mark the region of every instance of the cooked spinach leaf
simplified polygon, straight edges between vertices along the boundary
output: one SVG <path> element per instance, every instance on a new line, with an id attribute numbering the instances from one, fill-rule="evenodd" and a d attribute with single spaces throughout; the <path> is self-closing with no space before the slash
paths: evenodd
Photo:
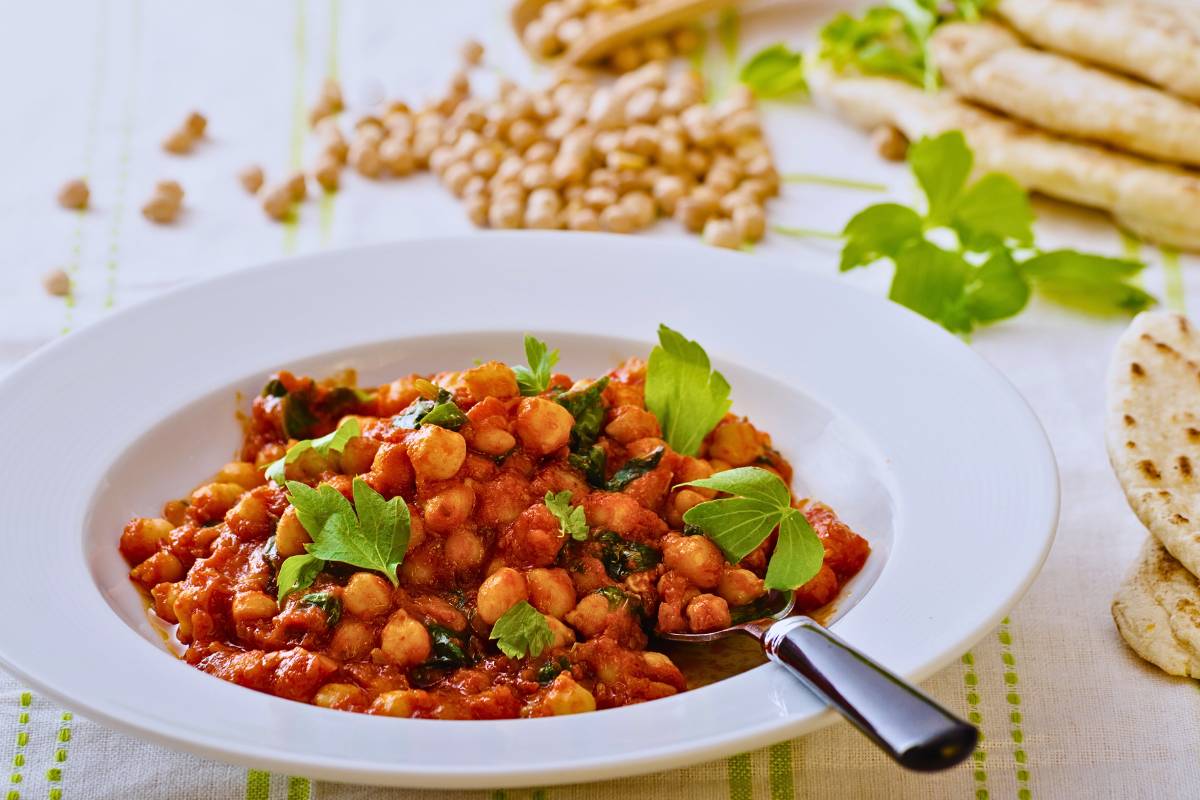
<path id="1" fill-rule="evenodd" d="M 618 492 L 623 490 L 632 481 L 654 470 L 659 464 L 664 453 L 664 448 L 660 447 L 643 456 L 633 458 L 626 462 L 624 466 L 619 469 L 607 483 L 606 487 L 608 491 Z"/>
<path id="2" fill-rule="evenodd" d="M 443 388 L 439 388 L 436 399 L 423 398 L 415 402 L 399 416 L 393 420 L 393 427 L 414 430 L 424 425 L 434 425 L 452 430 L 458 430 L 467 420 L 465 413 L 454 403 L 453 394 Z"/>
<path id="3" fill-rule="evenodd" d="M 316 606 L 325 613 L 327 626 L 331 628 L 336 626 L 341 617 L 342 611 L 342 604 L 339 598 L 331 592 L 327 591 L 305 594 L 300 601 L 302 605 Z"/>
<path id="4" fill-rule="evenodd" d="M 569 464 L 583 473 L 589 485 L 595 488 L 604 488 L 606 484 L 605 478 L 606 460 L 606 452 L 600 445 L 593 445 L 580 453 L 571 453 L 568 457 Z"/>
<path id="5" fill-rule="evenodd" d="M 613 531 L 605 531 L 595 538 L 601 543 L 600 560 L 610 578 L 616 581 L 622 581 L 631 574 L 643 571 L 657 565 L 660 560 L 660 554 L 651 547 L 626 540 Z"/>
<path id="6" fill-rule="evenodd" d="M 602 377 L 585 389 L 565 392 L 555 400 L 570 412 L 575 420 L 570 436 L 570 445 L 572 453 L 580 453 L 592 447 L 599 435 L 605 409 L 602 394 L 609 382 L 609 377 Z"/>

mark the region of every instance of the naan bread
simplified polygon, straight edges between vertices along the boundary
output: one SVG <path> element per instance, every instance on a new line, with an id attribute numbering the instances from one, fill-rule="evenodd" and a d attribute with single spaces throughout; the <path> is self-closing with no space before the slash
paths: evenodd
<path id="1" fill-rule="evenodd" d="M 995 8 L 1014 28 L 1042 47 L 1107 66 L 1154 83 L 1181 97 L 1200 102 L 1200 5 L 1182 3 L 1172 7 L 1144 0 L 1001 0 Z"/>
<path id="2" fill-rule="evenodd" d="M 1200 107 L 1148 86 L 1101 69 L 1085 66 L 1070 58 L 1029 47 L 1004 26 L 990 22 L 949 24 L 939 28 L 931 40 L 933 57 L 953 93 L 1052 132 L 1108 143 L 1128 151 L 1164 160 L 1200 166 Z"/>
<path id="3" fill-rule="evenodd" d="M 953 130 L 962 130 L 974 151 L 978 172 L 1006 172 L 1027 189 L 1111 213 L 1122 226 L 1153 242 L 1200 252 L 1200 174 L 1051 134 L 958 100 L 946 92 L 930 94 L 902 81 L 876 77 L 838 76 L 821 67 L 811 70 L 810 83 L 815 100 L 836 110 L 856 124 L 869 130 L 890 123 L 912 140 Z"/>
<path id="4" fill-rule="evenodd" d="M 1141 657 L 1172 675 L 1200 678 L 1200 582 L 1167 553 L 1154 537 L 1148 537 L 1133 569 L 1121 585 L 1113 599 L 1112 614 L 1118 630 L 1129 646 Z"/>
<path id="5" fill-rule="evenodd" d="M 1200 336 L 1190 322 L 1181 315 L 1162 311 L 1139 314 L 1121 337 L 1114 352 L 1108 379 L 1107 447 L 1114 470 L 1135 514 L 1172 556 L 1194 575 L 1200 574 Z"/>

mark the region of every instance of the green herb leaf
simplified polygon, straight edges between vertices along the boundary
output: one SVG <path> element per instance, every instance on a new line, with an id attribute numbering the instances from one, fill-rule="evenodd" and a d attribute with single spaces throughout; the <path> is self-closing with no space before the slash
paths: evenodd
<path id="1" fill-rule="evenodd" d="M 559 522 L 561 534 L 577 541 L 584 541 L 588 538 L 589 530 L 583 506 L 571 506 L 570 501 L 573 494 L 568 490 L 557 493 L 547 492 L 544 498 L 544 503 Z"/>
<path id="2" fill-rule="evenodd" d="M 951 223 L 965 245 L 974 250 L 985 250 L 992 242 L 1001 243 L 1011 240 L 1026 246 L 1033 243 L 1033 212 L 1027 192 L 1009 176 L 991 172 L 972 185 L 962 196 L 955 207 Z"/>
<path id="3" fill-rule="evenodd" d="M 853 70 L 863 74 L 892 76 L 921 87 L 926 81 L 926 57 L 924 44 L 917 38 L 904 16 L 894 9 L 885 7 L 872 7 L 860 19 L 845 13 L 838 14 L 821 30 L 819 57 L 840 73 Z"/>
<path id="4" fill-rule="evenodd" d="M 421 398 L 412 404 L 392 422 L 394 428 L 415 430 L 423 425 L 435 425 L 452 430 L 458 430 L 467 420 L 466 416 L 453 400 L 453 394 L 443 388 L 439 388 L 436 399 Z"/>
<path id="5" fill-rule="evenodd" d="M 344 418 L 336 430 L 325 436 L 309 440 L 303 440 L 290 447 L 283 457 L 271 463 L 265 471 L 265 477 L 281 485 L 284 484 L 286 465 L 295 462 L 306 452 L 313 450 L 326 457 L 330 452 L 342 453 L 347 443 L 352 439 L 361 435 L 361 428 L 356 417 Z"/>
<path id="6" fill-rule="evenodd" d="M 982 265 L 973 269 L 967 283 L 965 300 L 967 313 L 977 322 L 988 323 L 1014 316 L 1024 309 L 1028 302 L 1031 292 L 1028 282 L 1017 267 L 1009 251 L 1001 249 L 992 253 Z"/>
<path id="7" fill-rule="evenodd" d="M 352 486 L 354 506 L 332 486 L 323 484 L 315 490 L 301 483 L 289 481 L 287 486 L 292 504 L 296 507 L 299 520 L 314 540 L 306 546 L 310 554 L 326 561 L 335 561 L 383 573 L 394 585 L 398 585 L 396 571 L 405 556 L 410 536 L 410 517 L 407 505 L 400 496 L 386 501 L 361 478 L 355 477 Z"/>
<path id="8" fill-rule="evenodd" d="M 427 627 L 431 640 L 433 653 L 431 657 L 426 663 L 431 666 L 447 669 L 460 667 L 466 664 L 467 656 L 458 634 L 446 627 L 430 623 Z"/>
<path id="9" fill-rule="evenodd" d="M 276 579 L 278 590 L 277 596 L 280 601 L 293 592 L 304 589 L 311 585 L 325 565 L 324 560 L 308 554 L 302 554 L 289 557 L 285 560 L 280 568 Z"/>
<path id="10" fill-rule="evenodd" d="M 546 390 L 551 378 L 551 370 L 559 361 L 559 350 L 548 351 L 546 343 L 526 333 L 524 340 L 524 346 L 528 366 L 513 366 L 521 396 L 538 396 Z"/>
<path id="11" fill-rule="evenodd" d="M 612 531 L 606 531 L 595 538 L 601 545 L 600 560 L 610 578 L 616 581 L 621 581 L 632 574 L 649 569 L 657 565 L 661 559 L 660 552 L 651 547 L 627 540 Z"/>
<path id="12" fill-rule="evenodd" d="M 700 503 L 684 513 L 685 524 L 699 529 L 720 548 L 730 562 L 737 563 L 762 543 L 776 527 L 780 527 L 780 536 L 768 566 L 767 579 L 771 588 L 792 589 L 807 581 L 820 569 L 824 555 L 823 544 L 799 511 L 791 507 L 791 494 L 783 480 L 773 473 L 760 468 L 746 467 L 715 474 L 708 478 L 680 484 L 714 489 L 739 496 Z"/>
<path id="13" fill-rule="evenodd" d="M 554 636 L 544 616 L 526 601 L 520 601 L 509 609 L 494 624 L 489 638 L 497 641 L 497 645 L 504 654 L 515 659 L 538 656 L 553 643 Z"/>
<path id="14" fill-rule="evenodd" d="M 913 209 L 894 203 L 872 205 L 853 217 L 844 229 L 845 244 L 841 257 L 840 270 L 844 271 L 871 263 L 881 258 L 895 256 L 907 243 L 923 238 L 923 229 L 921 217 Z"/>
<path id="15" fill-rule="evenodd" d="M 618 586 L 605 586 L 595 590 L 594 594 L 597 594 L 605 598 L 608 602 L 609 610 L 616 610 L 630 598 Z"/>
<path id="16" fill-rule="evenodd" d="M 536 672 L 536 678 L 539 683 L 543 685 L 549 684 L 562 672 L 569 670 L 571 666 L 569 659 L 565 656 L 561 656 L 556 659 L 550 660 L 543 664 Z"/>
<path id="17" fill-rule="evenodd" d="M 802 53 L 790 50 L 786 45 L 779 43 L 763 49 L 753 56 L 741 69 L 739 80 L 749 88 L 758 98 L 775 98 L 795 93 L 803 93 L 807 92 Z"/>
<path id="18" fill-rule="evenodd" d="M 660 447 L 645 455 L 629 459 L 613 476 L 608 482 L 606 487 L 608 491 L 615 492 L 621 491 L 634 480 L 654 470 L 660 462 L 666 450 Z"/>
<path id="19" fill-rule="evenodd" d="M 261 393 L 262 397 L 283 397 L 289 393 L 283 383 L 278 378 L 272 378 L 264 387 Z"/>
<path id="20" fill-rule="evenodd" d="M 933 138 L 923 138 L 909 147 L 908 163 L 927 198 L 928 208 L 926 218 L 929 227 L 949 224 L 970 174 L 973 163 L 973 155 L 961 131 L 950 131 Z"/>
<path id="21" fill-rule="evenodd" d="M 970 320 L 965 315 L 963 300 L 969 265 L 960 255 L 946 251 L 927 241 L 922 240 L 905 247 L 895 258 L 895 272 L 889 293 L 889 298 L 954 331 L 970 330 Z"/>
<path id="22" fill-rule="evenodd" d="M 605 410 L 602 394 L 609 382 L 609 377 L 602 377 L 583 390 L 565 392 L 556 398 L 556 402 L 568 410 L 575 419 L 570 436 L 570 448 L 573 453 L 582 453 L 589 450 L 599 436 Z"/>
<path id="23" fill-rule="evenodd" d="M 660 323 L 658 332 L 660 344 L 652 350 L 648 362 L 644 392 L 646 406 L 659 420 L 667 443 L 678 453 L 694 457 L 705 438 L 731 408 L 729 384 L 721 373 L 711 369 L 709 358 L 701 345 Z"/>
<path id="24" fill-rule="evenodd" d="M 1100 315 L 1138 312 L 1156 304 L 1156 299 L 1138 287 L 1128 282 L 1142 270 L 1144 265 L 1139 262 L 1082 253 L 1071 250 L 1058 250 L 1037 255 L 1021 263 L 1020 269 L 1034 284 L 1039 293 L 1056 302 Z"/>
<path id="25" fill-rule="evenodd" d="M 766 573 L 764 584 L 767 589 L 790 590 L 806 583 L 818 573 L 823 563 L 825 553 L 823 544 L 803 514 L 799 510 L 791 509 L 780 520 L 777 543 Z"/>
<path id="26" fill-rule="evenodd" d="M 583 473 L 588 483 L 595 488 L 602 488 L 606 486 L 605 474 L 607 457 L 604 449 L 598 445 L 594 445 L 578 453 L 571 453 L 568 457 L 569 464 Z"/>
<path id="27" fill-rule="evenodd" d="M 307 594 L 301 598 L 301 605 L 311 605 L 321 608 L 326 616 L 327 627 L 332 628 L 336 626 L 341 617 L 342 609 L 342 603 L 335 594 L 326 591 Z"/>

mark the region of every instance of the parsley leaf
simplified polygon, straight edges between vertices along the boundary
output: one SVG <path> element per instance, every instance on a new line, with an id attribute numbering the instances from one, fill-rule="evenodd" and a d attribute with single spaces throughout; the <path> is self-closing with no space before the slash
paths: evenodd
<path id="1" fill-rule="evenodd" d="M 528 366 L 513 366 L 521 396 L 537 396 L 547 390 L 551 377 L 551 370 L 559 361 L 559 349 L 548 351 L 546 343 L 527 333 L 524 338 L 524 346 Z"/>
<path id="2" fill-rule="evenodd" d="M 575 419 L 570 435 L 570 448 L 573 453 L 581 453 L 589 450 L 598 438 L 605 411 L 602 394 L 609 382 L 608 376 L 601 378 L 583 390 L 563 392 L 555 401 L 568 410 Z"/>
<path id="3" fill-rule="evenodd" d="M 489 638 L 497 641 L 497 645 L 502 652 L 511 658 L 536 657 L 552 644 L 554 635 L 544 616 L 525 600 L 514 605 L 497 620 L 493 627 Z"/>
<path id="4" fill-rule="evenodd" d="M 299 441 L 288 450 L 283 457 L 271 463 L 265 470 L 265 477 L 281 485 L 284 483 L 286 465 L 295 462 L 306 452 L 313 450 L 326 457 L 330 452 L 342 453 L 350 439 L 361 436 L 361 429 L 357 418 L 349 417 L 343 419 L 336 430 L 325 436 L 314 439 Z"/>
<path id="5" fill-rule="evenodd" d="M 923 138 L 909 148 L 908 164 L 927 198 L 926 223 L 931 227 L 949 223 L 970 174 L 973 163 L 973 155 L 961 131 L 951 131 L 934 138 Z"/>
<path id="6" fill-rule="evenodd" d="M 1022 263 L 1021 268 L 1042 294 L 1061 304 L 1097 314 L 1136 313 L 1154 305 L 1156 301 L 1154 297 L 1127 281 L 1140 272 L 1144 265 L 1139 262 L 1084 253 L 1071 250 L 1058 250 L 1037 255 Z"/>
<path id="7" fill-rule="evenodd" d="M 361 478 L 355 477 L 352 484 L 354 506 L 339 492 L 328 484 L 321 484 L 316 490 L 300 482 L 288 481 L 289 498 L 296 508 L 298 518 L 313 540 L 306 548 L 310 555 L 326 561 L 334 561 L 383 573 L 394 585 L 398 585 L 396 571 L 405 556 L 410 536 L 410 519 L 408 507 L 400 496 L 387 501 Z"/>
<path id="8" fill-rule="evenodd" d="M 661 446 L 646 455 L 629 459 L 612 477 L 607 483 L 606 487 L 608 491 L 615 492 L 621 491 L 634 480 L 654 470 L 660 462 L 665 451 Z"/>
<path id="9" fill-rule="evenodd" d="M 790 50 L 785 44 L 779 43 L 761 50 L 750 59 L 742 68 L 739 75 L 740 82 L 746 85 L 758 98 L 775 98 L 795 93 L 803 93 L 807 92 L 802 53 Z"/>
<path id="10" fill-rule="evenodd" d="M 413 403 L 392 422 L 393 427 L 414 430 L 424 425 L 435 425 L 455 431 L 467 422 L 467 417 L 453 400 L 453 394 L 445 389 L 438 387 L 436 399 L 422 398 Z"/>
<path id="11" fill-rule="evenodd" d="M 895 271 L 888 297 L 893 301 L 905 306 L 953 331 L 970 331 L 970 322 L 961 306 L 969 267 L 961 255 L 940 248 L 928 241 L 922 239 L 909 244 L 894 257 Z"/>
<path id="12" fill-rule="evenodd" d="M 1031 292 L 1029 284 L 1018 268 L 1010 252 L 999 248 L 992 253 L 982 265 L 972 270 L 967 283 L 965 301 L 966 311 L 974 321 L 982 323 L 993 322 L 1016 315 L 1027 305 Z"/>
<path id="13" fill-rule="evenodd" d="M 311 585 L 325 565 L 324 560 L 308 554 L 302 554 L 289 557 L 282 564 L 277 575 L 278 597 L 280 601 L 293 592 L 304 589 Z"/>
<path id="14" fill-rule="evenodd" d="M 983 250 L 995 244 L 1009 240 L 1027 246 L 1033 243 L 1033 213 L 1028 194 L 1009 176 L 997 173 L 991 173 L 984 176 L 963 193 L 955 207 L 951 224 L 963 242 L 972 249 Z"/>
<path id="15" fill-rule="evenodd" d="M 660 421 L 666 442 L 679 454 L 694 456 L 705 438 L 730 409 L 730 387 L 722 373 L 712 370 L 708 356 L 700 345 L 661 323 L 658 330 L 660 344 L 651 351 L 647 367 L 644 393 L 646 406 Z"/>
<path id="16" fill-rule="evenodd" d="M 843 234 L 846 240 L 841 257 L 840 271 L 844 271 L 871 263 L 881 258 L 894 256 L 908 242 L 923 236 L 922 218 L 912 209 L 895 203 L 885 203 L 869 207 L 852 218 L 845 228 Z"/>
<path id="17" fill-rule="evenodd" d="M 837 15 L 821 30 L 819 56 L 839 73 L 855 70 L 863 74 L 896 77 L 919 86 L 924 84 L 926 72 L 926 59 L 925 50 L 910 28 L 904 16 L 894 9 L 885 7 L 869 8 L 860 19 L 844 12 Z"/>
<path id="18" fill-rule="evenodd" d="M 327 627 L 332 628 L 336 626 L 341 617 L 342 611 L 342 603 L 335 594 L 326 591 L 307 594 L 301 598 L 301 605 L 311 605 L 320 608 L 326 615 Z"/>
<path id="19" fill-rule="evenodd" d="M 737 563 L 762 543 L 777 526 L 781 530 L 768 567 L 765 584 L 768 588 L 786 590 L 794 589 L 811 579 L 821 568 L 824 557 L 824 546 L 801 512 L 791 506 L 791 494 L 783 480 L 773 473 L 757 467 L 743 467 L 718 473 L 710 477 L 681 484 L 713 489 L 737 496 L 700 503 L 689 510 L 683 516 L 684 522 L 699 529 L 720 548 L 730 562 Z"/>
<path id="20" fill-rule="evenodd" d="M 582 506 L 572 507 L 570 503 L 572 495 L 571 491 L 567 490 L 559 493 L 547 492 L 544 498 L 545 504 L 559 522 L 561 532 L 563 536 L 568 536 L 577 541 L 587 541 L 589 529 Z"/>

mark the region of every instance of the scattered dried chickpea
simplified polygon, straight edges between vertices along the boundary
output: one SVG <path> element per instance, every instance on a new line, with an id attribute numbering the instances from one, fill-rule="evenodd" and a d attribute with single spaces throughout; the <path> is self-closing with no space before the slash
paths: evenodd
<path id="1" fill-rule="evenodd" d="M 286 181 L 286 185 L 294 202 L 303 202 L 307 197 L 307 180 L 303 172 L 298 171 L 291 174 Z"/>
<path id="2" fill-rule="evenodd" d="M 470 66 L 477 66 L 482 62 L 484 55 L 484 48 L 481 43 L 473 39 L 469 39 L 461 45 L 460 54 L 464 63 Z"/>
<path id="3" fill-rule="evenodd" d="M 871 134 L 871 141 L 878 154 L 884 159 L 892 161 L 902 161 L 906 158 L 908 149 L 908 141 L 902 132 L 892 125 L 882 125 L 873 130 Z"/>
<path id="4" fill-rule="evenodd" d="M 262 196 L 262 208 L 267 215 L 278 222 L 284 220 L 289 216 L 294 202 L 292 189 L 286 184 L 278 184 L 265 190 Z"/>
<path id="5" fill-rule="evenodd" d="M 194 143 L 194 138 L 190 132 L 185 128 L 181 128 L 172 132 L 163 140 L 162 145 L 163 149 L 168 152 L 173 154 L 180 155 L 186 154 L 190 152 Z"/>
<path id="6" fill-rule="evenodd" d="M 201 138 L 205 135 L 207 124 L 207 120 L 204 115 L 196 111 L 191 111 L 185 120 L 183 127 L 193 139 L 197 139 Z"/>
<path id="7" fill-rule="evenodd" d="M 48 294 L 55 296 L 65 296 L 70 292 L 71 284 L 71 280 L 67 272 L 61 269 L 55 269 L 46 273 L 43 277 L 43 285 Z"/>
<path id="8" fill-rule="evenodd" d="M 239 181 L 245 190 L 251 194 L 256 194 L 263 184 L 264 180 L 264 174 L 262 168 L 256 165 L 252 165 L 243 169 L 238 175 Z"/>
<path id="9" fill-rule="evenodd" d="M 57 197 L 58 204 L 66 209 L 82 210 L 87 208 L 90 197 L 90 191 L 85 179 L 74 179 L 67 182 L 61 187 Z"/>
<path id="10" fill-rule="evenodd" d="M 340 181 L 341 164 L 335 159 L 327 155 L 323 155 L 318 161 L 313 171 L 313 177 L 325 192 L 334 192 L 338 190 Z"/>
<path id="11" fill-rule="evenodd" d="M 182 206 L 183 191 L 178 182 L 171 180 L 157 182 L 153 195 L 142 208 L 142 213 L 145 218 L 157 224 L 169 224 L 177 218 Z"/>
<path id="12" fill-rule="evenodd" d="M 705 223 L 703 231 L 703 238 L 705 242 L 713 246 L 730 249 L 738 249 L 741 243 L 734 223 L 728 220 L 719 218 L 711 218 Z"/>

